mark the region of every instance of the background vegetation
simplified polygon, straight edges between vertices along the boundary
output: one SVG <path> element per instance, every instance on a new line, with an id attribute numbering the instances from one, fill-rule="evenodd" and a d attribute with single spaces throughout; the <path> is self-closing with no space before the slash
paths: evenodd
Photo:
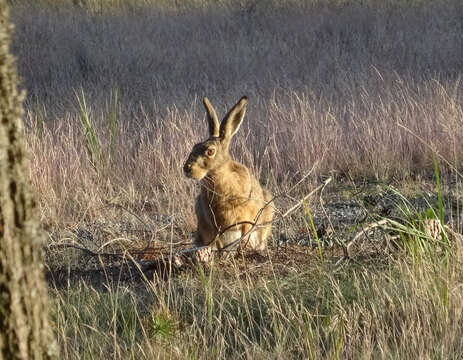
<path id="1" fill-rule="evenodd" d="M 430 193 L 434 175 L 432 154 L 439 158 L 444 177 L 443 191 L 459 193 L 462 156 L 463 95 L 460 77 L 463 66 L 463 3 L 455 0 L 417 1 L 358 1 L 354 0 L 306 1 L 194 1 L 178 2 L 146 0 L 127 2 L 113 0 L 61 1 L 11 0 L 12 18 L 16 26 L 13 45 L 23 86 L 26 90 L 26 132 L 31 158 L 31 175 L 39 200 L 41 220 L 49 235 L 48 266 L 74 266 L 81 261 L 79 253 L 57 250 L 60 243 L 71 241 L 104 250 L 108 243 L 127 248 L 143 243 L 147 228 L 165 230 L 149 232 L 152 241 L 190 240 L 195 223 L 192 207 L 197 185 L 183 178 L 182 166 L 192 146 L 207 134 L 201 99 L 207 95 L 221 114 L 244 93 L 251 99 L 245 122 L 232 145 L 235 157 L 253 168 L 263 183 L 275 194 L 284 192 L 315 164 L 310 181 L 297 190 L 302 194 L 327 173 L 337 176 L 331 191 L 349 186 L 356 192 L 361 181 L 386 182 Z M 440 244 L 417 256 L 404 252 L 390 256 L 381 253 L 381 262 L 352 264 L 342 270 L 319 262 L 317 258 L 291 275 L 272 270 L 261 276 L 245 276 L 241 270 L 228 276 L 212 271 L 141 285 L 109 284 L 103 289 L 84 282 L 55 290 L 55 323 L 65 357 L 110 358 L 145 357 L 240 358 L 411 358 L 457 358 L 461 356 L 461 269 L 458 246 L 441 248 Z M 301 211 L 288 227 L 304 227 L 307 216 Z M 272 244 L 280 243 L 281 227 L 275 229 Z"/>

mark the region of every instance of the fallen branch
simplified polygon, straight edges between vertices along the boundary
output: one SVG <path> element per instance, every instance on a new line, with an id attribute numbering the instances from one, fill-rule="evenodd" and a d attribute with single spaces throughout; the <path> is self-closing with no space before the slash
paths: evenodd
<path id="1" fill-rule="evenodd" d="M 406 226 L 402 230 L 397 226 L 397 222 L 391 219 L 385 219 L 368 224 L 361 229 L 343 248 L 344 256 L 336 262 L 335 266 L 336 266 L 348 259 L 352 257 L 351 250 L 352 247 L 359 239 L 370 231 L 376 228 L 381 228 L 387 230 L 392 230 L 398 232 L 406 232 Z M 438 239 L 442 231 L 444 231 L 448 239 L 452 241 L 462 240 L 463 236 L 455 231 L 449 226 L 444 223 L 443 227 L 438 219 L 428 219 L 428 223 L 424 223 L 424 228 L 413 234 L 415 236 L 423 236 L 423 235 Z M 401 237 L 399 234 L 394 236 L 389 236 L 387 240 L 391 241 Z M 437 227 L 437 230 L 433 236 L 433 231 L 428 228 L 431 227 Z M 389 228 L 385 226 L 389 224 Z"/>
<path id="2" fill-rule="evenodd" d="M 332 180 L 332 178 L 330 177 L 321 185 L 308 194 L 301 200 L 295 205 L 289 209 L 283 214 L 281 218 L 285 218 L 286 217 L 291 213 L 301 206 L 307 199 L 320 190 L 323 190 Z"/>
<path id="3" fill-rule="evenodd" d="M 344 249 L 345 255 L 345 257 L 349 258 L 350 256 L 350 250 L 351 248 L 357 240 L 368 232 L 378 227 L 382 227 L 384 225 L 391 222 L 390 221 L 389 219 L 383 219 L 383 220 L 368 224 L 368 225 L 364 227 L 363 226 L 361 231 L 356 234 L 352 240 L 348 242 Z"/>

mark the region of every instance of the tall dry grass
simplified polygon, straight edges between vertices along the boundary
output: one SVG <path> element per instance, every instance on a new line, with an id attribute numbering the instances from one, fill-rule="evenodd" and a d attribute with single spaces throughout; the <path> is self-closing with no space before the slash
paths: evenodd
<path id="1" fill-rule="evenodd" d="M 314 183 L 319 175 L 333 173 L 348 179 L 397 180 L 432 176 L 432 154 L 434 150 L 457 168 L 462 164 L 462 146 L 461 136 L 463 112 L 459 81 L 444 85 L 434 79 L 414 90 L 399 78 L 389 85 L 376 75 L 383 85 L 379 94 L 362 93 L 346 105 L 338 106 L 325 99 L 316 99 L 314 95 L 278 90 L 265 102 L 251 101 L 245 123 L 233 141 L 232 150 L 235 158 L 254 168 L 262 182 L 276 194 L 286 189 L 315 164 L 316 168 L 312 178 Z M 96 169 L 86 147 L 86 130 L 82 127 L 79 113 L 68 112 L 61 117 L 50 118 L 46 111 L 39 116 L 45 119 L 38 121 L 36 112 L 29 110 L 26 116 L 28 142 L 32 156 L 31 173 L 34 185 L 40 196 L 44 223 L 86 222 L 109 214 L 104 208 L 111 202 L 121 204 L 143 214 L 148 207 L 150 213 L 175 215 L 181 227 L 190 228 L 194 222 L 192 216 L 195 185 L 183 177 L 182 166 L 195 142 L 205 139 L 207 127 L 201 102 L 196 100 L 182 109 L 173 106 L 164 110 L 163 116 L 152 117 L 146 113 L 134 114 L 129 123 L 121 112 L 116 114 L 118 119 L 112 138 L 108 120 L 110 113 L 106 105 L 87 109 L 101 152 L 102 161 Z M 218 108 L 224 113 L 225 108 L 219 104 Z M 410 130 L 412 135 L 398 124 Z M 109 95 L 104 104 L 110 101 Z"/>
<path id="2" fill-rule="evenodd" d="M 232 102 L 243 93 L 266 102 L 276 89 L 304 92 L 343 106 L 362 91 L 375 95 L 383 85 L 375 74 L 375 68 L 388 83 L 399 77 L 416 88 L 434 78 L 444 82 L 456 79 L 461 70 L 462 37 L 462 7 L 459 1 L 379 2 L 336 1 L 301 1 L 298 6 L 279 6 L 258 1 L 243 2 L 234 6 L 215 8 L 212 3 L 203 2 L 206 6 L 202 10 L 164 14 L 160 5 L 146 8 L 141 12 L 133 11 L 93 14 L 82 9 L 63 6 L 53 9 L 25 1 L 26 5 L 13 7 L 16 34 L 14 50 L 30 101 L 37 99 L 53 112 L 68 111 L 74 100 L 74 90 L 83 88 L 97 107 L 113 87 L 119 88 L 126 118 L 139 110 L 140 103 L 153 118 L 169 105 L 187 106 L 198 96 L 211 95 L 223 104 Z"/>
<path id="3" fill-rule="evenodd" d="M 176 12 L 163 13 L 163 2 L 147 2 L 142 11 L 123 9 L 113 12 L 88 13 L 89 1 L 78 7 L 63 4 L 52 7 L 27 1 L 13 2 L 13 18 L 16 24 L 14 48 L 24 86 L 28 92 L 26 106 L 31 117 L 38 117 L 37 109 L 44 109 L 40 117 L 53 132 L 54 141 L 60 141 L 58 128 L 77 137 L 80 113 L 76 94 L 83 90 L 96 127 L 105 128 L 107 121 L 107 105 L 111 92 L 117 89 L 119 94 L 118 116 L 122 127 L 118 151 L 125 154 L 118 162 L 133 159 L 135 148 L 162 136 L 167 144 L 158 143 L 162 161 L 177 166 L 182 162 L 169 160 L 170 138 L 179 139 L 164 123 L 174 123 L 188 137 L 191 131 L 204 135 L 203 114 L 198 98 L 208 95 L 221 112 L 244 93 L 250 97 L 250 110 L 246 119 L 247 129 L 239 134 L 237 154 L 256 161 L 256 167 L 264 169 L 264 177 L 280 179 L 305 169 L 321 158 L 318 173 L 334 171 L 352 178 L 400 178 L 422 173 L 430 162 L 429 152 L 417 141 L 396 126 L 397 121 L 404 124 L 457 165 L 460 161 L 461 95 L 460 77 L 463 49 L 463 8 L 459 1 L 406 2 L 308 1 L 266 5 L 258 1 L 239 2 L 233 6 L 224 1 L 217 6 L 203 1 L 200 10 L 183 11 L 178 3 Z M 176 143 L 178 156 L 184 156 L 192 142 L 201 138 L 197 136 Z"/>

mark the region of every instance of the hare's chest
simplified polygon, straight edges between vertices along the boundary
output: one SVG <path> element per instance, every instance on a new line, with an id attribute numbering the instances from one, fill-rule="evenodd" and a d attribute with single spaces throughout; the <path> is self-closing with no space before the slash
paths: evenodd
<path id="1" fill-rule="evenodd" d="M 245 206 L 239 201 L 236 206 L 232 202 L 227 204 L 227 206 L 207 206 L 206 210 L 209 226 L 213 229 L 216 234 L 225 230 L 230 231 L 237 231 L 243 234 L 247 231 L 246 228 L 256 221 L 260 207 L 256 207 L 253 201 L 248 200 Z"/>
<path id="2" fill-rule="evenodd" d="M 244 198 L 238 198 L 226 196 L 220 196 L 220 194 L 206 194 L 202 193 L 199 200 L 202 212 L 207 218 L 209 225 L 217 229 L 222 229 L 243 220 L 243 211 L 245 207 L 245 203 L 249 200 Z"/>

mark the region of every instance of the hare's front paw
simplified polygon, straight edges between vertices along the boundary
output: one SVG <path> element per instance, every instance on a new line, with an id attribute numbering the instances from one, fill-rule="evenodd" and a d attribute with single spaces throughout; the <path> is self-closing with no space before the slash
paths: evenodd
<path id="1" fill-rule="evenodd" d="M 213 256 L 213 252 L 211 247 L 204 247 L 206 248 L 199 249 L 195 254 L 196 260 L 202 263 L 210 263 L 212 260 Z"/>

